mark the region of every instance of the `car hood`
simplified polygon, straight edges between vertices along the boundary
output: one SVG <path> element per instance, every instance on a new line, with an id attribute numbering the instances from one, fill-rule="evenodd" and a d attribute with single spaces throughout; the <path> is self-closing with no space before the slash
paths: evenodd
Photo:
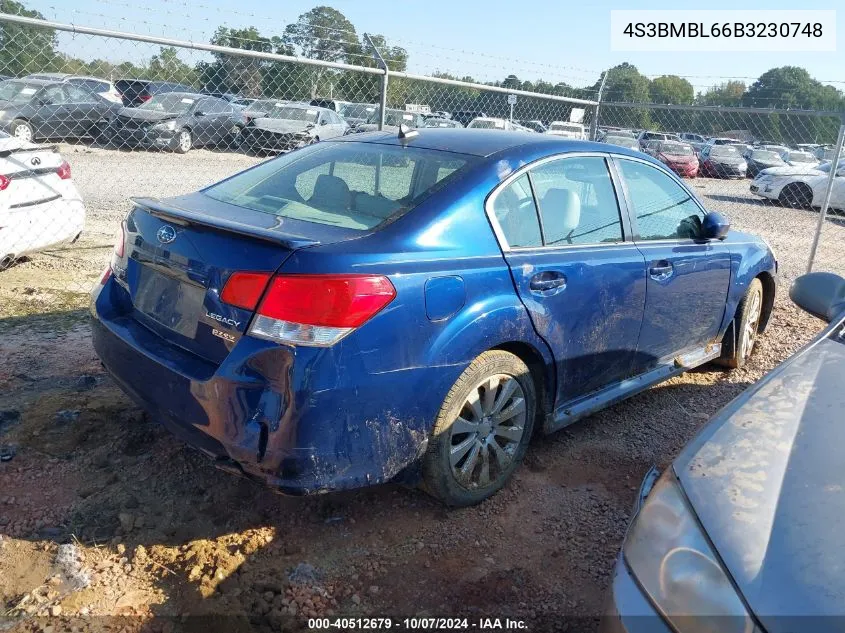
<path id="1" fill-rule="evenodd" d="M 313 127 L 313 123 L 301 121 L 260 117 L 253 120 L 253 125 L 259 129 L 273 132 L 284 133 L 292 133 L 305 131 Z"/>
<path id="2" fill-rule="evenodd" d="M 841 323 L 831 334 L 803 350 L 723 410 L 681 454 L 673 467 L 702 525 L 749 605 L 769 633 L 783 633 L 804 628 L 785 616 L 845 616 L 845 530 L 841 529 L 845 508 L 845 471 L 842 467 L 842 448 L 845 444 L 845 425 L 841 416 L 845 406 L 845 346 Z"/>
<path id="3" fill-rule="evenodd" d="M 768 168 L 761 172 L 763 175 L 778 176 L 801 176 L 812 175 L 810 176 L 826 175 L 826 172 L 821 171 L 813 167 L 799 167 L 788 165 L 783 166 Z"/>
<path id="4" fill-rule="evenodd" d="M 148 110 L 137 108 L 122 108 L 118 114 L 122 117 L 143 121 L 162 121 L 176 119 L 185 115 L 177 113 L 171 113 Z"/>

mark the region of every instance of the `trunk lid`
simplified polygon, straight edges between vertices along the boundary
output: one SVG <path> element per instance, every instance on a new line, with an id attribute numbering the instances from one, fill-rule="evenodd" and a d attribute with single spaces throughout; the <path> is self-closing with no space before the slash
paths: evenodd
<path id="1" fill-rule="evenodd" d="M 214 200 L 200 193 L 161 201 L 150 199 L 133 199 L 135 207 L 124 222 L 124 257 L 115 256 L 112 266 L 116 280 L 129 294 L 133 318 L 166 341 L 214 363 L 220 363 L 247 329 L 255 310 L 228 305 L 221 300 L 221 292 L 233 272 L 254 272 L 275 273 L 295 250 L 361 233 L 290 220 L 281 221 L 278 217 Z"/>
<path id="2" fill-rule="evenodd" d="M 57 186 L 60 181 L 57 171 L 64 160 L 53 147 L 45 147 L 23 142 L 14 138 L 1 138 L 0 143 L 0 174 L 9 178 L 10 182 L 3 194 L 0 206 L 9 209 L 20 208 L 60 198 L 60 190 Z"/>

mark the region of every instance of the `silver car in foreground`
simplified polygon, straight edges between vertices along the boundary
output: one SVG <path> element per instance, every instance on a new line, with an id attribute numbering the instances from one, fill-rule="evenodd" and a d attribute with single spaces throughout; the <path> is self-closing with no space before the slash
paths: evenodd
<path id="1" fill-rule="evenodd" d="M 719 412 L 659 478 L 654 470 L 647 476 L 614 574 L 608 612 L 600 625 L 604 633 L 638 631 L 688 633 L 777 633 L 815 631 L 842 631 L 845 623 L 845 412 L 845 279 L 829 273 L 811 273 L 796 280 L 790 297 L 799 306 L 831 324 L 818 337 Z"/>

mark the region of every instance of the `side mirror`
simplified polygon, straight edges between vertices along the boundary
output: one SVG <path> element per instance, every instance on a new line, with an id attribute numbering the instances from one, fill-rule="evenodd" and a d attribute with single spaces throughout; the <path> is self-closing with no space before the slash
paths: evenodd
<path id="1" fill-rule="evenodd" d="M 202 117 L 206 116 L 206 112 L 201 110 L 198 110 L 193 114 L 198 117 Z"/>
<path id="2" fill-rule="evenodd" d="M 807 312 L 828 322 L 832 321 L 845 310 L 845 279 L 833 273 L 821 272 L 816 272 L 803 275 L 797 278 L 790 289 L 790 298 L 794 303 Z"/>
<path id="3" fill-rule="evenodd" d="M 320 125 L 323 126 L 327 125 L 329 123 L 328 120 L 324 119 L 320 121 Z"/>
<path id="4" fill-rule="evenodd" d="M 726 237 L 730 229 L 730 222 L 726 217 L 719 213 L 714 211 L 709 211 L 702 222 L 702 238 L 707 239 L 714 239 L 721 240 Z"/>

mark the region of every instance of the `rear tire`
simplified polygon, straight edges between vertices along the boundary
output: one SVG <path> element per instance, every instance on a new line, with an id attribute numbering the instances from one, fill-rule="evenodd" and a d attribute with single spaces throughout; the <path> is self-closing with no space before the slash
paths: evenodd
<path id="1" fill-rule="evenodd" d="M 533 379 L 526 364 L 512 353 L 493 349 L 478 356 L 461 375 L 446 396 L 435 424 L 423 462 L 423 480 L 425 490 L 449 506 L 467 506 L 476 504 L 491 496 L 504 486 L 524 456 L 533 431 L 536 408 L 536 391 Z"/>
<path id="2" fill-rule="evenodd" d="M 733 335 L 723 340 L 721 356 L 718 361 L 720 365 L 730 368 L 742 368 L 747 364 L 754 347 L 759 331 L 763 305 L 763 287 L 761 281 L 756 278 L 751 282 L 745 295 L 738 305 L 735 318 L 731 325 L 732 329 L 728 332 Z"/>
<path id="3" fill-rule="evenodd" d="M 812 201 L 812 191 L 805 183 L 790 183 L 783 188 L 777 200 L 784 206 L 795 208 L 806 208 L 810 206 Z"/>

